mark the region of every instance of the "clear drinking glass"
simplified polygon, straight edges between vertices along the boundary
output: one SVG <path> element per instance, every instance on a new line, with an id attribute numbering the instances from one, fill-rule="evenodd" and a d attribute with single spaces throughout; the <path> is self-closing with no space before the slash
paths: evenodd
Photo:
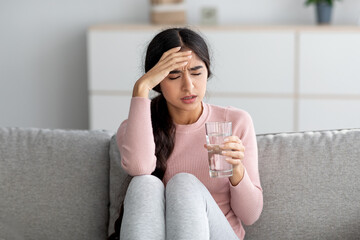
<path id="1" fill-rule="evenodd" d="M 206 139 L 208 147 L 208 151 L 209 171 L 210 177 L 229 177 L 233 175 L 233 166 L 225 160 L 228 157 L 221 155 L 222 150 L 219 145 L 223 144 L 225 138 L 232 135 L 232 122 L 205 122 L 206 132 Z"/>

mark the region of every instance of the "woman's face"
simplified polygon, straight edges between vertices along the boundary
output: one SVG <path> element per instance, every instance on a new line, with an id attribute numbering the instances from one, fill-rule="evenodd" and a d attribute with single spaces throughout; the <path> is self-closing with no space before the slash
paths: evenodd
<path id="1" fill-rule="evenodd" d="M 170 72 L 170 73 L 160 84 L 161 90 L 167 102 L 169 111 L 174 120 L 178 117 L 177 115 L 187 116 L 191 119 L 197 120 L 202 111 L 202 107 L 201 103 L 204 97 L 206 90 L 208 72 L 205 64 L 193 51 L 192 57 L 188 62 L 188 64 L 182 68 L 176 69 Z"/>

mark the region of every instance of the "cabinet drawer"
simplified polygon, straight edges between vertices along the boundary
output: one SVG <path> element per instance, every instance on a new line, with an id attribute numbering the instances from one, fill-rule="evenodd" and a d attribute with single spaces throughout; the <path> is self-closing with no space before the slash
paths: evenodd
<path id="1" fill-rule="evenodd" d="M 88 46 L 89 90 L 126 90 L 131 91 L 134 84 L 139 77 L 144 73 L 143 64 L 147 45 L 153 36 L 154 32 L 149 30 L 145 31 L 90 31 L 88 34 Z"/>
<path id="2" fill-rule="evenodd" d="M 252 117 L 255 128 L 257 134 L 263 133 L 284 132 L 289 132 L 294 131 L 293 126 L 294 119 L 293 108 L 293 100 L 289 98 L 290 99 L 274 98 L 237 98 L 215 97 L 209 96 L 211 97 L 207 97 L 206 102 L 217 105 L 222 106 L 232 106 L 247 111 Z"/>
<path id="3" fill-rule="evenodd" d="M 311 94 L 360 94 L 360 69 L 359 65 L 360 61 L 360 33 L 342 32 L 324 32 L 316 33 L 312 32 L 308 33 L 300 33 L 300 58 L 299 62 L 300 76 L 300 93 Z"/>
<path id="4" fill-rule="evenodd" d="M 293 91 L 294 76 L 295 42 L 295 32 L 289 31 L 280 32 L 242 31 L 236 31 L 232 32 L 224 31 L 204 31 L 204 35 L 207 37 L 213 56 L 212 60 L 214 76 L 211 80 L 216 90 L 226 92 L 260 92 L 267 93 L 271 92 L 290 93 Z"/>
<path id="5" fill-rule="evenodd" d="M 90 129 L 94 130 L 95 129 L 108 130 L 113 131 L 117 131 L 118 127 L 120 126 L 121 122 L 128 118 L 129 108 L 130 107 L 131 95 L 127 96 L 116 96 L 108 95 L 110 96 L 102 95 L 97 96 L 92 94 L 89 99 L 91 108 L 90 109 Z"/>
<path id="6" fill-rule="evenodd" d="M 300 100 L 299 109 L 299 130 L 303 131 L 308 130 L 326 130 L 330 129 L 353 128 L 360 128 L 360 98 L 358 99 L 351 100 L 325 99 L 306 99 Z"/>

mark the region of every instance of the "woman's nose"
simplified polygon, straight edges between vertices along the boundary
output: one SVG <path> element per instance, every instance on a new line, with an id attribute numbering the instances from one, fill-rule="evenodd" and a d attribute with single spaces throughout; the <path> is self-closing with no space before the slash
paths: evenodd
<path id="1" fill-rule="evenodd" d="M 182 87 L 184 91 L 192 90 L 194 87 L 193 82 L 191 76 L 187 73 L 185 73 L 183 79 L 183 85 Z"/>

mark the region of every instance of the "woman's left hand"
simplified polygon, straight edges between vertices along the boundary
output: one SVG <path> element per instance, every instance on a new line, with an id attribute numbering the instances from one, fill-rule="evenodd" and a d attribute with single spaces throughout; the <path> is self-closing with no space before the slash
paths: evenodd
<path id="1" fill-rule="evenodd" d="M 221 154 L 227 157 L 226 161 L 233 165 L 233 176 L 230 177 L 230 182 L 231 180 L 232 185 L 236 186 L 242 179 L 243 178 L 245 169 L 242 163 L 243 158 L 244 160 L 245 152 L 245 148 L 238 136 L 230 136 L 225 138 L 224 143 L 219 146 L 221 150 Z M 207 146 L 205 143 L 205 147 L 207 148 Z"/>
<path id="2" fill-rule="evenodd" d="M 244 159 L 245 149 L 239 137 L 235 136 L 229 136 L 224 139 L 224 143 L 219 147 L 223 150 L 221 154 L 230 158 L 225 159 L 229 162 L 229 163 L 233 165 L 233 168 L 238 168 L 236 167 L 242 166 L 242 160 Z"/>
<path id="3" fill-rule="evenodd" d="M 226 161 L 233 165 L 233 174 L 234 175 L 229 178 L 233 186 L 236 186 L 242 179 L 243 178 L 245 169 L 242 163 L 243 158 L 244 160 L 245 152 L 245 148 L 242 142 L 238 136 L 229 136 L 224 139 L 224 143 L 219 147 L 224 151 L 222 151 L 222 155 L 227 156 Z"/>

